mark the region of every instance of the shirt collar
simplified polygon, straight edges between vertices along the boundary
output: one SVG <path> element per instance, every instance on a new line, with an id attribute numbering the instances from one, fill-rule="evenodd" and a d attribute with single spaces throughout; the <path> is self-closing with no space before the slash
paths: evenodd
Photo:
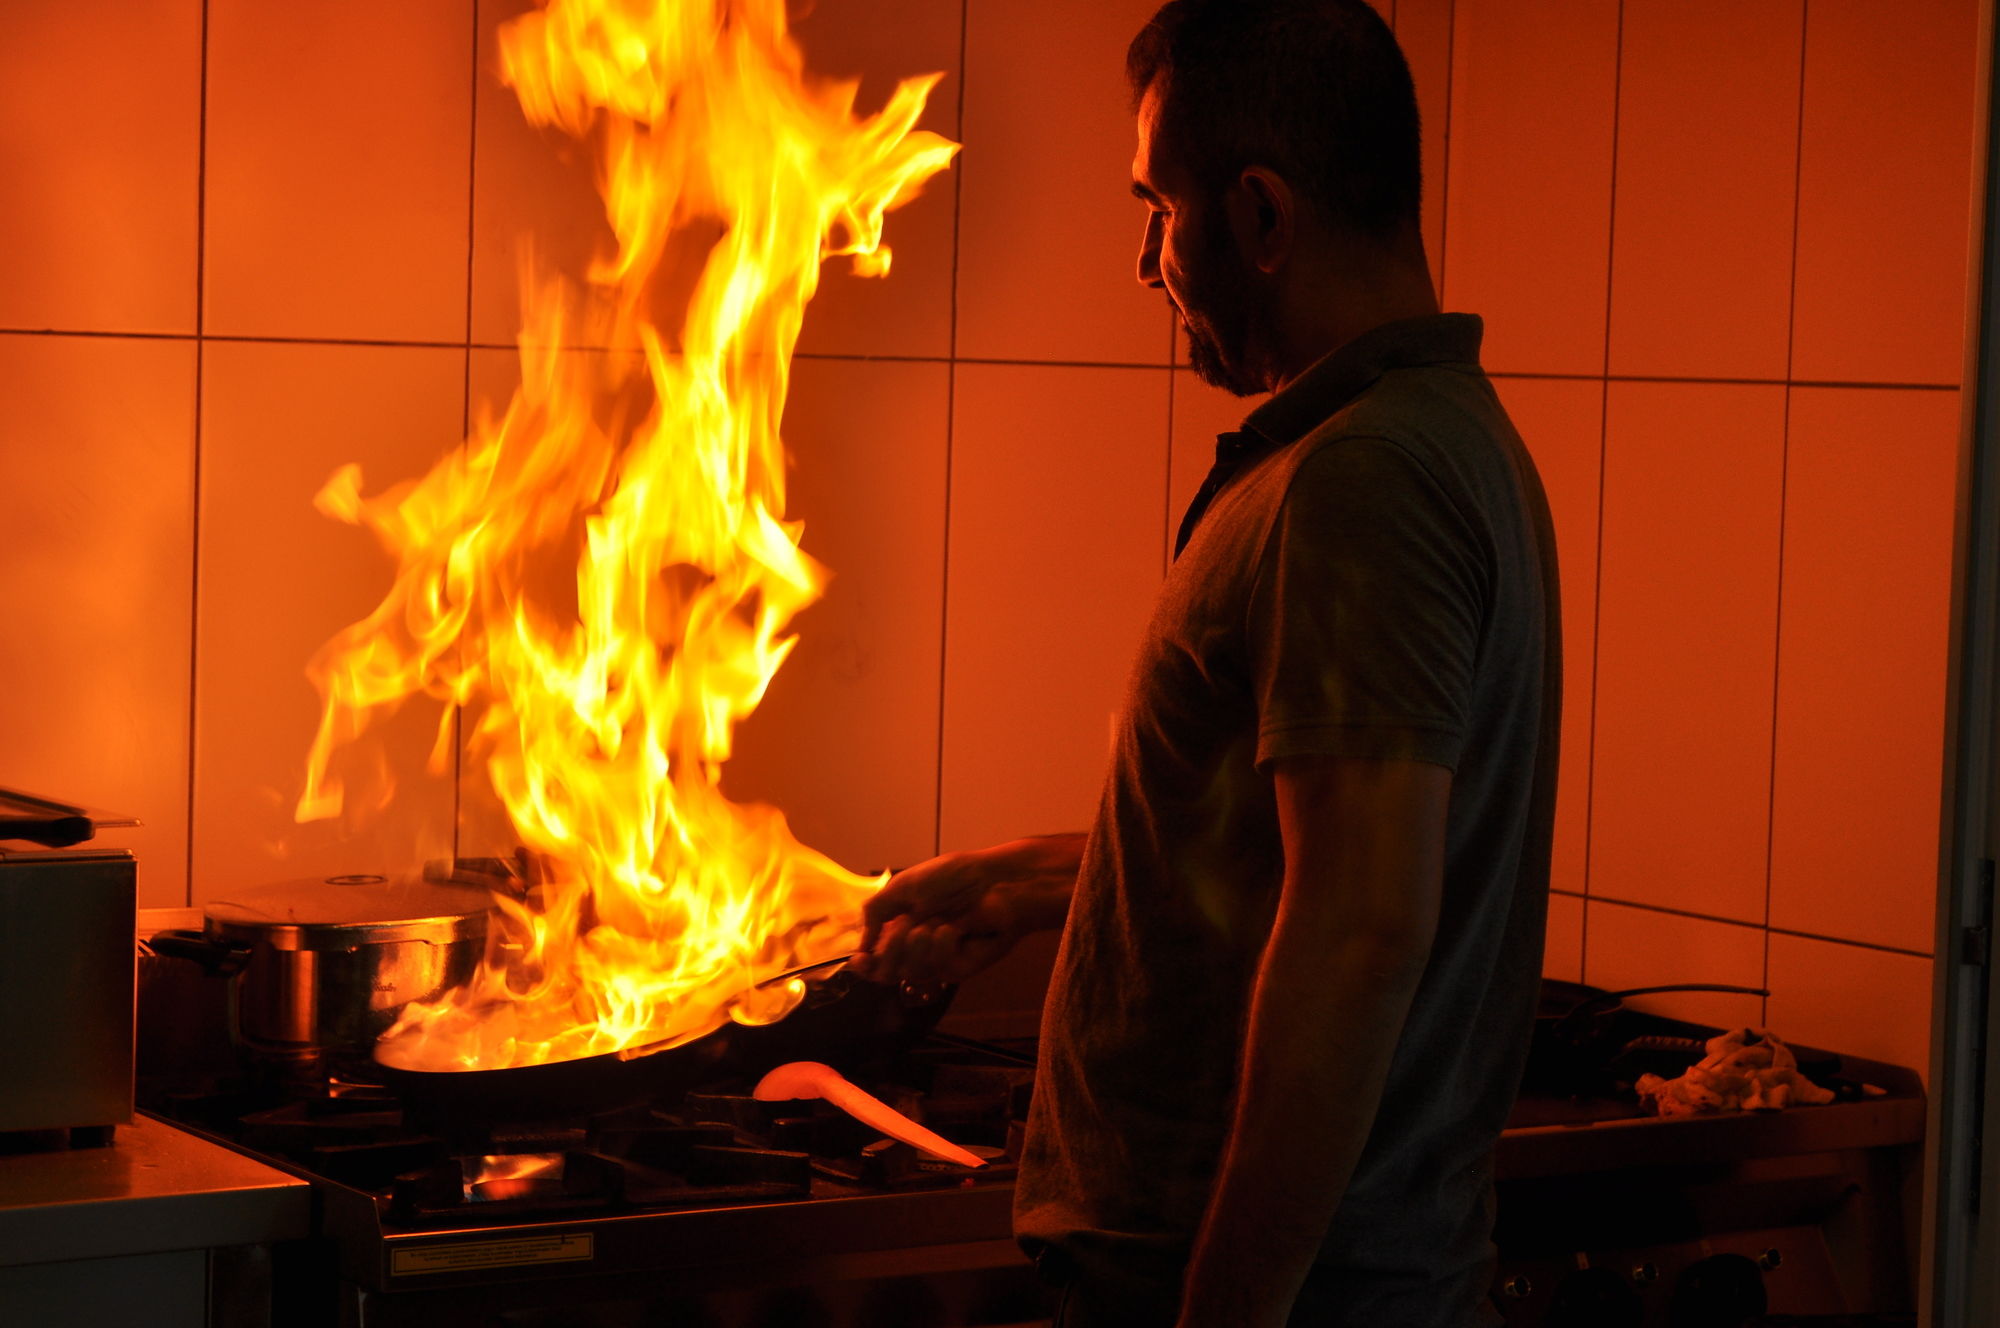
<path id="1" fill-rule="evenodd" d="M 1247 417 L 1245 427 L 1280 447 L 1297 440 L 1348 405 L 1383 374 L 1394 369 L 1437 364 L 1476 364 L 1483 333 L 1483 319 L 1473 314 L 1445 313 L 1391 321 L 1364 332 L 1321 358 Z"/>

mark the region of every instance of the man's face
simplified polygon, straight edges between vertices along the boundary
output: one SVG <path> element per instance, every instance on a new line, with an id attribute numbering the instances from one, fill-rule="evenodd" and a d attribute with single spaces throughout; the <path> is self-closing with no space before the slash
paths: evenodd
<path id="1" fill-rule="evenodd" d="M 1133 168 L 1133 191 L 1149 208 L 1138 266 L 1138 279 L 1147 286 L 1164 290 L 1186 330 L 1189 363 L 1201 379 L 1242 397 L 1267 390 L 1268 320 L 1258 295 L 1260 275 L 1244 259 L 1234 239 L 1222 199 L 1206 196 L 1160 129 L 1160 86 L 1157 81 L 1144 95 L 1138 114 L 1138 149 Z"/>

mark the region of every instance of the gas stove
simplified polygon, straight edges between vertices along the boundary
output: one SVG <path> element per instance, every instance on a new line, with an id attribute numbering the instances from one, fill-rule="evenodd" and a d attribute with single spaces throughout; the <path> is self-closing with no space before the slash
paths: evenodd
<path id="1" fill-rule="evenodd" d="M 1033 1080 L 1033 1038 L 973 1042 L 941 1032 L 857 1081 L 874 1096 L 988 1160 L 978 1170 L 932 1160 L 819 1102 L 759 1102 L 747 1080 L 722 1079 L 638 1109 L 513 1122 L 401 1103 L 390 1089 L 245 1064 L 228 1046 L 219 989 L 175 965 L 142 977 L 141 1100 L 148 1113 L 309 1180 L 315 1196 L 315 1237 L 275 1253 L 276 1321 L 290 1328 L 635 1328 L 639 1325 L 967 1328 L 1046 1321 L 1049 1299 L 1009 1237 L 1013 1176 Z M 1648 1118 L 1618 1081 L 1643 1068 L 1672 1076 L 1719 1030 L 1621 1010 L 1611 1040 L 1626 1052 L 1592 1082 L 1526 1083 L 1494 1161 L 1500 1199 L 1494 1301 L 1510 1328 L 1734 1328 L 1793 1316 L 1909 1310 L 1925 1098 L 1913 1071 L 1802 1047 L 1800 1065 L 1841 1094 L 1832 1105 L 1681 1119 Z"/>
<path id="2" fill-rule="evenodd" d="M 282 1259 L 276 1284 L 280 1323 L 361 1328 L 471 1324 L 780 1323 L 1019 1323 L 1047 1314 L 1041 1290 L 1008 1238 L 1012 1183 L 1032 1077 L 1031 1049 L 939 1037 L 863 1085 L 879 1099 L 985 1159 L 979 1169 L 933 1159 L 819 1101 L 764 1102 L 745 1083 L 723 1081 L 650 1108 L 525 1122 L 422 1119 L 382 1086 L 331 1081 L 322 1096 L 298 1098 L 296 1080 L 252 1071 L 147 1092 L 148 1112 L 308 1179 L 315 1189 L 320 1238 Z M 885 1320 L 888 1302 L 906 1306 Z"/>

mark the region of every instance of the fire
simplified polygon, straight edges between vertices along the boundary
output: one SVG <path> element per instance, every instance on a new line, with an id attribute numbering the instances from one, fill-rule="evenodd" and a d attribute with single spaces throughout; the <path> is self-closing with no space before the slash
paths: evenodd
<path id="1" fill-rule="evenodd" d="M 462 1195 L 467 1202 L 498 1201 L 524 1197 L 551 1183 L 561 1183 L 565 1173 L 565 1154 L 492 1154 L 460 1161 L 462 1173 L 469 1170 L 462 1180 Z"/>
<path id="2" fill-rule="evenodd" d="M 718 788 L 736 724 L 754 709 L 794 643 L 789 624 L 820 595 L 828 573 L 800 549 L 802 525 L 786 519 L 782 418 L 792 351 L 824 258 L 845 254 L 863 274 L 888 272 L 882 219 L 948 163 L 958 146 L 914 126 L 940 74 L 904 80 L 877 114 L 855 114 L 855 85 L 810 77 L 788 31 L 783 0 L 554 0 L 502 30 L 502 69 L 530 120 L 591 141 L 617 252 L 594 265 L 585 291 L 525 281 L 520 386 L 509 406 L 419 480 L 367 499 L 352 465 L 332 477 L 317 501 L 323 512 L 370 527 L 400 564 L 381 606 L 327 643 L 311 666 L 325 703 L 298 812 L 301 820 L 338 814 L 343 795 L 329 758 L 379 716 L 420 692 L 447 702 L 433 761 L 449 761 L 455 706 L 471 721 L 470 739 L 522 842 L 553 869 L 525 902 L 502 897 L 477 978 L 433 1004 L 409 1007 L 378 1049 L 384 1061 L 428 1070 L 495 1068 L 679 1045 L 736 1014 L 769 1020 L 796 999 L 797 984 L 750 990 L 775 974 L 852 948 L 861 901 L 878 885 L 797 842 L 777 809 L 731 804 Z M 655 313 L 687 280 L 690 251 L 699 265 L 684 311 Z"/>

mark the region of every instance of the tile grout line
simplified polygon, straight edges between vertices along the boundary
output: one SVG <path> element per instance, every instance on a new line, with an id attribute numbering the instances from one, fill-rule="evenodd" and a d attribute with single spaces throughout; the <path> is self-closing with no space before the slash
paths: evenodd
<path id="1" fill-rule="evenodd" d="M 1443 135 L 1440 148 L 1439 193 L 1439 253 L 1436 260 L 1438 289 L 1436 293 L 1440 308 L 1444 307 L 1448 240 L 1448 225 L 1449 173 L 1454 90 L 1456 0 L 1450 0 L 1447 17 L 1447 28 Z"/>
<path id="2" fill-rule="evenodd" d="M 1579 962 L 1587 982 L 1595 783 L 1595 744 L 1600 696 L 1599 673 L 1604 573 L 1604 538 L 1608 459 L 1611 324 L 1615 257 L 1615 229 L 1619 126 L 1622 86 L 1624 0 L 1619 2 L 1614 45 L 1614 71 L 1611 167 L 1608 198 L 1604 341 L 1602 353 L 1603 373 L 1600 400 L 1600 438 L 1590 675 L 1591 693 L 1585 762 L 1586 778 L 1584 820 L 1584 923 Z"/>
<path id="3" fill-rule="evenodd" d="M 477 104 L 480 70 L 480 0 L 472 0 L 468 115 L 468 155 L 464 335 L 462 393 L 461 440 L 471 436 L 471 361 L 473 341 L 474 284 L 474 251 L 476 243 L 476 220 Z M 450 836 L 454 863 L 466 853 L 462 839 L 464 810 L 463 805 L 464 755 L 463 704 L 452 704 L 452 767 Z"/>
<path id="4" fill-rule="evenodd" d="M 953 236 L 949 299 L 949 355 L 946 362 L 946 407 L 939 599 L 940 606 L 937 713 L 934 776 L 933 855 L 941 854 L 944 804 L 948 642 L 949 636 L 951 527 L 958 360 L 959 296 L 965 158 L 962 149 L 953 162 Z M 964 140 L 970 13 L 970 0 L 961 0 L 955 133 L 961 144 Z"/>
<path id="5" fill-rule="evenodd" d="M 888 362 L 947 363 L 963 365 L 1006 367 L 1041 367 L 1155 371 L 1162 367 L 1158 362 L 1075 361 L 1021 359 L 998 357 L 863 355 L 847 355 L 824 352 L 816 352 L 793 357 L 801 359 L 842 360 L 876 360 Z"/>
<path id="6" fill-rule="evenodd" d="M 231 344 L 340 346 L 355 347 L 517 351 L 518 343 L 435 341 L 244 334 L 202 334 L 68 328 L 0 328 L 0 337 L 64 337 L 152 341 L 196 341 Z M 1485 369 L 1491 379 L 1691 385 L 1764 386 L 1806 389 L 1958 392 L 1963 385 L 1954 383 L 1707 377 Z M 1161 368 L 1156 362 L 1080 361 L 816 351 L 794 353 L 793 360 L 864 363 L 962 364 L 1008 367 L 1051 367 L 1141 371 Z M 614 353 L 612 347 L 574 346 L 565 349 L 580 353 Z"/>
<path id="7" fill-rule="evenodd" d="M 1799 226 L 1800 222 L 1807 48 L 1811 0 L 1801 0 L 1799 87 L 1795 131 L 1794 187 L 1787 323 L 1786 383 L 1781 431 L 1778 537 L 1773 630 L 1773 664 L 1771 698 L 1771 729 L 1767 775 L 1767 808 L 1762 987 L 1772 990 L 1771 971 L 1779 722 L 1781 717 L 1785 548 L 1788 523 L 1789 479 L 1793 387 L 1789 384 L 1795 367 L 1796 314 Z M 1762 1001 L 1765 1026 L 1770 1024 L 1769 996 Z"/>
<path id="8" fill-rule="evenodd" d="M 1589 649 L 1589 703 L 1583 727 L 1583 839 L 1581 868 L 1583 895 L 1587 901 L 1591 895 L 1594 832 L 1596 735 L 1600 694 L 1599 664 L 1600 660 L 1604 570 L 1604 535 L 1610 404 L 1609 399 L 1609 379 L 1599 382 L 1599 445 L 1593 561 L 1592 608 Z M 1579 967 L 1587 960 L 1589 907 L 1586 902 L 1579 945 Z"/>
<path id="9" fill-rule="evenodd" d="M 1759 386 L 1820 389 L 1926 391 L 1958 391 L 1961 385 L 1949 383 L 1911 383 L 1740 377 L 1742 378 L 1629 374 L 1607 374 L 1486 369 L 1489 378 L 1547 381 L 1604 381 L 1620 383 L 1684 385 Z"/>
<path id="10" fill-rule="evenodd" d="M 195 813 L 198 730 L 202 465 L 204 442 L 203 414 L 205 297 L 207 88 L 209 35 L 209 0 L 202 0 L 200 20 L 200 48 L 198 82 L 195 298 L 195 319 L 192 411 L 193 439 L 190 500 L 189 629 L 189 665 L 187 707 L 187 784 L 185 804 L 185 873 L 183 907 L 192 907 L 195 870 Z"/>

